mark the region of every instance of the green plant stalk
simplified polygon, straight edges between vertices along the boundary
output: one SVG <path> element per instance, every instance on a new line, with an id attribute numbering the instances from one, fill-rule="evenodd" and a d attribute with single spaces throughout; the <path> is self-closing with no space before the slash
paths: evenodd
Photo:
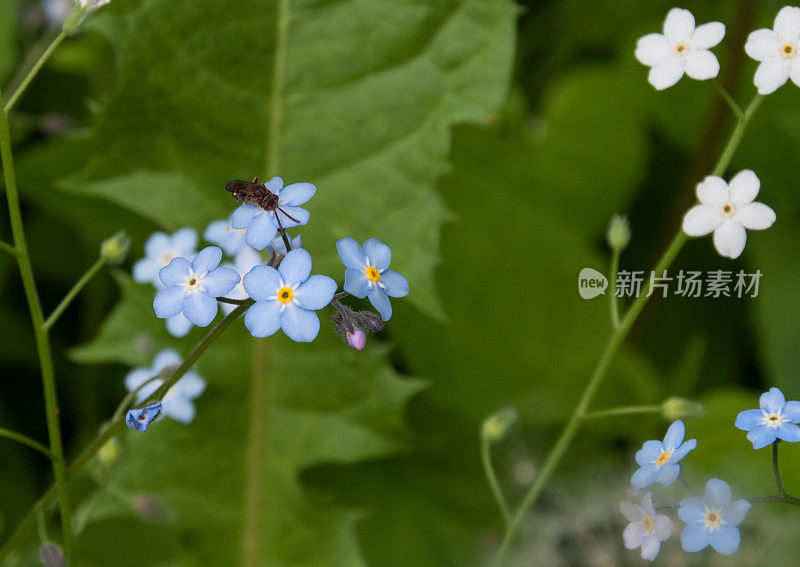
<path id="1" fill-rule="evenodd" d="M 484 437 L 481 441 L 481 457 L 484 470 L 488 483 L 498 505 L 506 524 L 510 523 L 511 517 L 511 510 L 505 498 L 496 475 L 491 459 L 491 444 L 489 440 Z"/>
<path id="2" fill-rule="evenodd" d="M 641 405 L 637 406 L 626 406 L 610 408 L 586 413 L 582 416 L 584 420 L 611 417 L 615 417 L 629 415 L 636 415 L 654 413 L 659 413 L 663 410 L 661 405 Z"/>
<path id="3" fill-rule="evenodd" d="M 19 256 L 19 253 L 17 249 L 13 246 L 3 241 L 0 241 L 0 250 L 2 250 L 6 252 L 15 257 L 15 258 Z"/>
<path id="4" fill-rule="evenodd" d="M 161 398 L 174 383 L 183 376 L 210 346 L 253 302 L 251 301 L 237 307 L 215 326 L 192 351 L 166 382 L 148 401 Z M 91 460 L 106 443 L 125 428 L 125 416 L 116 411 L 115 417 L 81 453 L 70 466 L 68 472 L 71 477 L 78 474 Z M 36 518 L 36 510 L 40 507 L 44 509 L 52 504 L 56 497 L 56 485 L 53 485 L 35 502 L 11 536 L 0 549 L 0 565 L 7 558 L 10 553 L 22 540 L 34 525 Z"/>
<path id="5" fill-rule="evenodd" d="M 745 115 L 741 108 L 736 102 L 731 95 L 719 81 L 715 81 L 715 83 L 717 90 L 720 95 L 725 101 L 736 116 L 738 120 L 745 120 Z"/>
<path id="6" fill-rule="evenodd" d="M 778 451 L 779 439 L 777 439 L 773 442 L 772 451 L 772 455 L 773 471 L 778 491 L 781 496 L 785 496 L 786 492 L 782 482 L 779 464 Z"/>
<path id="7" fill-rule="evenodd" d="M 53 39 L 47 47 L 36 60 L 32 67 L 25 75 L 20 84 L 14 91 L 4 106 L 4 112 L 8 114 L 21 96 L 46 62 L 66 37 L 65 33 L 61 30 Z"/>
<path id="8" fill-rule="evenodd" d="M 65 468 L 65 462 L 58 413 L 58 406 L 53 363 L 48 333 L 44 327 L 44 317 L 37 291 L 33 272 L 27 248 L 15 176 L 7 112 L 3 110 L 0 114 L 0 156 L 2 160 L 4 177 L 14 244 L 19 253 L 17 260 L 33 326 L 43 384 L 47 425 L 51 458 L 57 489 L 61 519 L 65 557 L 68 566 L 73 564 L 73 538 L 71 523 L 69 494 Z"/>
<path id="9" fill-rule="evenodd" d="M 507 528 L 500 547 L 492 561 L 492 565 L 501 565 L 527 512 L 533 508 L 541 493 L 572 442 L 589 407 L 613 359 L 630 330 L 648 301 L 651 284 L 648 283 L 646 292 L 638 296 L 626 313 L 619 326 L 609 339 L 598 363 L 576 407 L 554 445 L 546 457 L 541 472 L 524 497 Z M 714 175 L 723 175 L 742 140 L 747 127 L 753 115 L 763 100 L 763 96 L 757 94 L 746 110 L 743 118 L 738 121 L 712 173 Z M 655 273 L 661 273 L 669 267 L 689 237 L 681 229 L 674 238 L 654 269 Z"/>
<path id="10" fill-rule="evenodd" d="M 0 436 L 23 444 L 39 452 L 48 458 L 52 460 L 52 454 L 50 450 L 42 444 L 32 438 L 5 428 L 0 428 Z"/>
<path id="11" fill-rule="evenodd" d="M 97 273 L 105 264 L 105 260 L 101 257 L 89 268 L 70 290 L 51 314 L 44 323 L 44 330 L 50 330 L 54 324 L 76 296 Z"/>
<path id="12" fill-rule="evenodd" d="M 609 272 L 609 276 L 610 284 L 609 289 L 609 302 L 612 325 L 615 330 L 619 328 L 620 324 L 618 301 L 616 295 L 616 283 L 621 250 L 616 248 L 612 250 Z"/>

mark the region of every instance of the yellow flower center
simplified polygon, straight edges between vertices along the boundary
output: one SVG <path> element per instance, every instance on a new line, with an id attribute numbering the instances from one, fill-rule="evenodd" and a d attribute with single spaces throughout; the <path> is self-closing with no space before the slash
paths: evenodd
<path id="1" fill-rule="evenodd" d="M 781 52 L 784 57 L 789 58 L 793 57 L 796 53 L 797 49 L 795 45 L 791 43 L 787 43 L 781 48 Z"/>
<path id="2" fill-rule="evenodd" d="M 685 42 L 681 42 L 675 46 L 675 52 L 678 56 L 682 56 L 686 54 L 688 51 L 688 46 Z"/>
<path id="3" fill-rule="evenodd" d="M 294 295 L 294 291 L 289 287 L 282 287 L 277 293 L 277 298 L 280 303 L 285 304 L 290 303 L 293 299 Z"/>
<path id="4" fill-rule="evenodd" d="M 657 457 L 656 462 L 657 465 L 662 465 L 669 461 L 669 460 L 671 456 L 671 452 L 669 451 L 664 451 Z"/>
<path id="5" fill-rule="evenodd" d="M 714 527 L 719 525 L 721 521 L 721 517 L 717 511 L 712 510 L 705 513 L 705 521 L 709 527 Z"/>
<path id="6" fill-rule="evenodd" d="M 642 518 L 642 525 L 647 532 L 653 532 L 654 530 L 654 520 L 651 516 L 647 515 Z"/>
<path id="7" fill-rule="evenodd" d="M 722 214 L 725 216 L 730 216 L 734 214 L 736 209 L 735 208 L 731 203 L 726 203 L 722 208 Z"/>
<path id="8" fill-rule="evenodd" d="M 377 269 L 374 267 L 368 267 L 365 271 L 365 273 L 367 277 L 370 281 L 375 282 L 379 281 L 381 276 Z"/>

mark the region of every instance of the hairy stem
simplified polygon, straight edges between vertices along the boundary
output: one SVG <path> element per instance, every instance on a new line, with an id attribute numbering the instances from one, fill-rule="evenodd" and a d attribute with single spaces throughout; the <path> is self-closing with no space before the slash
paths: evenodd
<path id="1" fill-rule="evenodd" d="M 481 442 L 481 453 L 482 463 L 487 480 L 506 524 L 510 523 L 511 517 L 511 511 L 503 493 L 495 472 L 491 459 L 491 442 L 484 437 Z"/>
<path id="2" fill-rule="evenodd" d="M 786 492 L 783 485 L 779 466 L 778 451 L 778 447 L 780 440 L 776 439 L 773 443 L 772 448 L 772 455 L 773 471 L 778 491 L 781 496 L 785 496 Z"/>
<path id="3" fill-rule="evenodd" d="M 4 106 L 4 111 L 7 115 L 13 107 L 43 66 L 60 44 L 67 36 L 62 30 L 51 40 L 43 50 L 41 50 L 45 43 L 40 42 L 32 52 L 33 55 L 39 54 L 30 68 L 24 75 L 20 74 L 22 78 L 10 97 Z M 25 61 L 34 59 L 30 56 Z M 27 68 L 27 65 L 22 68 Z"/>
<path id="4" fill-rule="evenodd" d="M 583 415 L 583 420 L 630 415 L 660 413 L 662 409 L 662 405 L 641 405 L 637 406 L 627 406 L 617 407 L 589 412 Z"/>
<path id="5" fill-rule="evenodd" d="M 609 302 L 612 325 L 614 329 L 618 329 L 620 324 L 618 301 L 616 294 L 616 283 L 621 250 L 615 248 L 612 251 L 609 273 L 610 288 L 608 293 L 609 295 Z"/>

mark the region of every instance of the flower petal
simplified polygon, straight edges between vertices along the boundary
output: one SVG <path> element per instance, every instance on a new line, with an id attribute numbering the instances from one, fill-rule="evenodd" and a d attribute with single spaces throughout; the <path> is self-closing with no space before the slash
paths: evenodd
<path id="1" fill-rule="evenodd" d="M 664 449 L 668 451 L 673 451 L 682 443 L 685 436 L 685 426 L 682 420 L 678 420 L 671 424 L 666 433 L 663 442 Z"/>
<path id="2" fill-rule="evenodd" d="M 752 170 L 746 169 L 740 172 L 731 179 L 728 184 L 730 192 L 730 201 L 737 206 L 741 206 L 752 202 L 758 194 L 760 187 L 760 180 Z"/>
<path id="3" fill-rule="evenodd" d="M 679 446 L 671 456 L 670 461 L 676 463 L 686 456 L 690 451 L 694 450 L 697 446 L 697 439 L 690 439 Z"/>
<path id="4" fill-rule="evenodd" d="M 237 229 L 247 229 L 249 226 L 254 216 L 258 213 L 262 211 L 262 209 L 256 205 L 252 204 L 243 204 L 234 210 L 230 220 L 233 227 Z"/>
<path id="5" fill-rule="evenodd" d="M 243 285 L 248 295 L 256 301 L 265 301 L 275 296 L 280 286 L 280 276 L 277 270 L 270 266 L 259 265 L 255 267 L 246 274 L 243 278 Z"/>
<path id="6" fill-rule="evenodd" d="M 271 192 L 277 195 L 282 195 L 283 183 L 282 178 L 278 176 L 274 176 L 268 181 L 264 184 L 267 189 Z"/>
<path id="7" fill-rule="evenodd" d="M 180 286 L 171 286 L 159 291 L 154 298 L 153 305 L 154 310 L 157 317 L 163 319 L 174 317 L 183 310 L 183 302 L 186 294 L 184 288 Z"/>
<path id="8" fill-rule="evenodd" d="M 621 512 L 625 518 L 631 522 L 638 522 L 642 520 L 643 514 L 642 508 L 630 502 L 626 501 L 621 501 L 619 507 Z M 126 383 L 127 385 L 127 378 Z"/>
<path id="9" fill-rule="evenodd" d="M 195 372 L 187 372 L 172 388 L 178 396 L 189 399 L 193 399 L 204 393 L 206 386 L 206 381 Z"/>
<path id="10" fill-rule="evenodd" d="M 178 285 L 183 283 L 190 274 L 190 270 L 191 264 L 186 258 L 173 258 L 168 264 L 159 270 L 159 277 L 164 286 L 169 287 Z"/>
<path id="11" fill-rule="evenodd" d="M 745 47 L 746 53 L 753 59 L 759 61 L 763 61 L 769 58 L 779 55 L 782 43 L 775 32 L 770 29 L 759 29 L 749 34 Z"/>
<path id="12" fill-rule="evenodd" d="M 383 284 L 385 293 L 391 297 L 403 297 L 409 294 L 409 285 L 407 279 L 400 274 L 392 270 L 385 270 L 380 277 L 380 283 Z"/>
<path id="13" fill-rule="evenodd" d="M 641 557 L 646 560 L 651 561 L 655 560 L 660 550 L 661 542 L 652 534 L 647 534 L 643 539 L 641 547 Z"/>
<path id="14" fill-rule="evenodd" d="M 281 206 L 285 204 L 289 206 L 298 206 L 305 203 L 312 198 L 317 189 L 312 183 L 301 182 L 303 183 L 294 183 L 282 189 L 280 193 L 280 202 Z"/>
<path id="15" fill-rule="evenodd" d="M 179 354 L 175 351 L 171 349 L 163 349 L 155 357 L 153 361 L 152 369 L 155 374 L 171 366 L 179 366 L 183 361 Z"/>
<path id="16" fill-rule="evenodd" d="M 684 217 L 682 228 L 687 235 L 692 236 L 703 236 L 708 234 L 715 230 L 723 220 L 718 208 L 702 204 L 693 207 L 688 211 Z"/>
<path id="17" fill-rule="evenodd" d="M 724 219 L 720 225 L 715 229 L 713 239 L 715 247 L 720 255 L 733 259 L 738 258 L 741 254 L 745 247 L 746 241 L 746 231 L 742 225 L 734 220 L 730 219 Z"/>
<path id="18" fill-rule="evenodd" d="M 185 336 L 190 332 L 194 325 L 185 317 L 182 312 L 177 315 L 166 319 L 166 327 L 168 332 L 174 337 L 181 338 Z"/>
<path id="19" fill-rule="evenodd" d="M 154 259 L 162 255 L 167 250 L 171 248 L 171 239 L 165 232 L 158 231 L 151 234 L 145 243 L 144 247 L 145 255 L 150 258 Z"/>
<path id="20" fill-rule="evenodd" d="M 349 268 L 345 270 L 345 280 L 343 289 L 355 297 L 360 298 L 366 297 L 370 289 L 370 282 L 363 271 L 359 269 L 351 269 Z"/>
<path id="21" fill-rule="evenodd" d="M 387 321 L 391 318 L 392 310 L 391 302 L 385 292 L 377 286 L 373 286 L 371 290 L 368 293 L 369 300 L 373 306 L 379 313 L 383 321 Z"/>
<path id="22" fill-rule="evenodd" d="M 641 466 L 651 465 L 664 450 L 664 446 L 661 441 L 653 440 L 648 440 L 643 445 L 641 449 L 635 454 L 635 462 Z"/>
<path id="23" fill-rule="evenodd" d="M 391 251 L 389 247 L 381 242 L 376 238 L 371 238 L 366 241 L 363 247 L 364 251 L 368 258 L 370 264 L 380 271 L 386 270 L 390 264 L 391 258 Z"/>
<path id="24" fill-rule="evenodd" d="M 188 399 L 175 396 L 169 396 L 169 392 L 162 401 L 163 414 L 183 424 L 188 424 L 192 422 L 196 413 L 195 405 Z"/>
<path id="25" fill-rule="evenodd" d="M 667 16 L 664 25 L 664 35 L 674 44 L 681 42 L 689 42 L 695 30 L 695 19 L 692 13 L 688 10 L 677 8 L 672 8 Z"/>
<path id="26" fill-rule="evenodd" d="M 132 392 L 148 380 L 154 377 L 155 373 L 151 369 L 143 368 L 136 368 L 127 373 L 124 379 L 125 386 L 128 392 Z"/>
<path id="27" fill-rule="evenodd" d="M 684 551 L 691 552 L 696 552 L 706 548 L 709 544 L 709 535 L 702 525 L 698 524 L 690 524 L 681 532 L 681 545 Z"/>
<path id="28" fill-rule="evenodd" d="M 336 242 L 337 249 L 340 259 L 346 268 L 360 270 L 364 270 L 366 266 L 367 257 L 363 249 L 356 240 L 350 237 L 346 237 Z"/>
<path id="29" fill-rule="evenodd" d="M 754 83 L 760 94 L 764 95 L 772 93 L 785 83 L 789 79 L 790 69 L 786 60 L 782 56 L 778 55 L 764 60 L 757 68 L 754 78 Z"/>
<path id="30" fill-rule="evenodd" d="M 688 76 L 697 80 L 705 80 L 716 77 L 719 73 L 720 65 L 715 55 L 707 50 L 695 50 L 688 53 L 685 58 L 685 71 Z"/>
<path id="31" fill-rule="evenodd" d="M 234 269 L 227 267 L 220 267 L 207 274 L 203 281 L 203 286 L 206 290 L 207 294 L 213 297 L 218 297 L 226 295 L 229 292 L 241 281 L 241 277 Z"/>
<path id="32" fill-rule="evenodd" d="M 724 24 L 720 22 L 710 22 L 697 27 L 690 41 L 690 46 L 694 49 L 709 49 L 719 44 L 725 36 L 726 29 Z"/>
<path id="33" fill-rule="evenodd" d="M 774 29 L 777 34 L 783 41 L 795 43 L 800 39 L 800 8 L 787 6 L 779 11 L 774 23 Z"/>
<path id="34" fill-rule="evenodd" d="M 215 246 L 209 246 L 200 251 L 192 262 L 191 264 L 192 270 L 196 273 L 200 274 L 212 271 L 218 266 L 222 258 L 222 253 L 221 249 Z"/>
<path id="35" fill-rule="evenodd" d="M 309 253 L 305 249 L 290 250 L 281 262 L 278 270 L 286 286 L 294 286 L 303 282 L 309 277 L 312 265 L 312 261 Z"/>
<path id="36" fill-rule="evenodd" d="M 702 499 L 695 497 L 690 497 L 682 500 L 681 499 L 678 511 L 678 515 L 681 520 L 687 524 L 704 521 L 706 506 Z"/>
<path id="37" fill-rule="evenodd" d="M 759 400 L 760 408 L 768 413 L 780 413 L 785 405 L 785 398 L 781 390 L 773 386 L 769 391 L 762 394 Z"/>
<path id="38" fill-rule="evenodd" d="M 777 434 L 780 439 L 787 442 L 796 442 L 800 441 L 800 426 L 790 423 L 782 423 L 777 430 Z"/>
<path id="39" fill-rule="evenodd" d="M 218 246 L 228 255 L 232 256 L 236 255 L 244 246 L 246 233 L 241 229 L 233 229 L 229 220 L 217 220 L 209 224 L 204 233 L 204 239 Z"/>
<path id="40" fill-rule="evenodd" d="M 704 495 L 704 499 L 707 505 L 714 509 L 720 509 L 730 502 L 731 498 L 731 492 L 730 487 L 726 482 L 716 478 L 712 478 L 706 483 Z"/>
<path id="41" fill-rule="evenodd" d="M 306 279 L 295 292 L 295 300 L 300 308 L 307 310 L 316 310 L 321 309 L 330 303 L 337 289 L 337 284 L 332 278 L 322 275 L 313 275 Z"/>
<path id="42" fill-rule="evenodd" d="M 280 220 L 283 228 L 285 229 L 307 224 L 310 218 L 310 213 L 306 209 L 299 207 L 285 205 L 281 205 L 281 211 L 276 212 L 280 216 Z M 278 224 L 274 220 L 276 228 Z"/>
<path id="43" fill-rule="evenodd" d="M 749 431 L 761 425 L 761 422 L 764 416 L 762 410 L 758 409 L 750 409 L 741 412 L 737 415 L 734 426 L 744 431 Z"/>
<path id="44" fill-rule="evenodd" d="M 635 549 L 641 546 L 643 540 L 646 533 L 642 526 L 637 523 L 629 523 L 623 531 L 623 538 L 624 544 L 627 549 Z"/>
<path id="45" fill-rule="evenodd" d="M 655 534 L 659 540 L 664 541 L 670 537 L 673 529 L 673 524 L 670 518 L 662 514 L 657 514 L 654 519 L 654 530 Z"/>
<path id="46" fill-rule="evenodd" d="M 729 200 L 729 187 L 725 180 L 718 176 L 708 175 L 696 186 L 696 192 L 698 199 L 702 204 L 714 207 L 720 207 Z"/>
<path id="47" fill-rule="evenodd" d="M 800 86 L 800 57 L 795 56 L 792 59 L 789 66 L 790 68 L 790 78 L 795 85 Z"/>
<path id="48" fill-rule="evenodd" d="M 132 267 L 132 273 L 134 281 L 141 283 L 151 283 L 159 287 L 162 285 L 158 275 L 160 267 L 158 263 L 147 257 L 145 257 L 135 262 Z"/>
<path id="49" fill-rule="evenodd" d="M 658 90 L 663 90 L 675 84 L 680 80 L 684 73 L 684 68 L 680 59 L 676 58 L 671 58 L 658 63 L 652 67 L 648 75 L 648 82 Z"/>
<path id="50" fill-rule="evenodd" d="M 788 401 L 784 406 L 782 412 L 783 417 L 793 423 L 797 423 L 800 422 L 800 402 L 796 401 Z"/>
<path id="51" fill-rule="evenodd" d="M 633 487 L 640 490 L 652 484 L 655 480 L 656 472 L 652 466 L 644 466 L 634 472 L 631 478 L 631 483 Z"/>
<path id="52" fill-rule="evenodd" d="M 171 238 L 173 248 L 181 254 L 190 255 L 193 253 L 197 245 L 198 239 L 198 235 L 197 231 L 191 228 L 182 228 L 174 233 Z"/>
<path id="53" fill-rule="evenodd" d="M 276 332 L 281 326 L 280 314 L 281 304 L 275 300 L 258 301 L 254 304 L 246 311 L 244 321 L 245 326 L 253 337 L 260 338 L 270 336 Z"/>
<path id="54" fill-rule="evenodd" d="M 216 300 L 204 293 L 196 292 L 186 296 L 183 303 L 183 310 L 185 317 L 198 326 L 202 327 L 206 327 L 212 322 L 216 315 L 218 310 L 218 304 Z"/>
<path id="55" fill-rule="evenodd" d="M 311 342 L 317 337 L 320 327 L 319 317 L 312 311 L 305 310 L 296 305 L 288 305 L 281 314 L 281 326 L 283 330 L 289 338 L 297 342 Z"/>
<path id="56" fill-rule="evenodd" d="M 725 524 L 735 526 L 739 524 L 743 521 L 748 510 L 751 508 L 751 504 L 747 500 L 741 499 L 728 503 L 730 504 L 725 505 L 721 511 L 721 517 Z"/>
<path id="57" fill-rule="evenodd" d="M 680 464 L 668 463 L 655 470 L 654 482 L 657 482 L 665 486 L 669 486 L 673 484 L 680 474 Z"/>
<path id="58" fill-rule="evenodd" d="M 739 531 L 736 527 L 721 525 L 709 534 L 709 541 L 712 548 L 719 553 L 723 555 L 730 555 L 734 553 L 738 550 L 740 543 L 740 535 Z"/>
<path id="59" fill-rule="evenodd" d="M 736 218 L 745 228 L 753 230 L 761 230 L 769 228 L 776 221 L 776 213 L 768 206 L 759 202 L 750 203 L 738 208 L 736 212 Z"/>
<path id="60" fill-rule="evenodd" d="M 271 219 L 270 215 L 263 210 L 253 216 L 246 231 L 246 243 L 253 248 L 257 250 L 263 250 L 276 235 L 277 230 Z"/>
<path id="61" fill-rule="evenodd" d="M 635 57 L 643 64 L 651 67 L 673 56 L 673 49 L 671 45 L 664 35 L 656 33 L 651 33 L 639 39 L 635 50 Z"/>
<path id="62" fill-rule="evenodd" d="M 753 444 L 753 448 L 757 450 L 772 444 L 776 440 L 778 435 L 776 429 L 762 425 L 750 430 L 746 436 Z"/>
<path id="63" fill-rule="evenodd" d="M 656 511 L 652 501 L 652 492 L 646 492 L 642 499 L 642 511 L 647 515 L 654 516 L 656 515 Z"/>

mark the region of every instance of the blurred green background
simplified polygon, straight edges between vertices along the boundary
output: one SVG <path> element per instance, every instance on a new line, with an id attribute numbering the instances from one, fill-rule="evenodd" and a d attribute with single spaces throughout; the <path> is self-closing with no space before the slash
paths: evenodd
<path id="1" fill-rule="evenodd" d="M 165 419 L 144 436 L 125 431 L 120 437 L 121 455 L 111 466 L 94 463 L 74 485 L 81 565 L 240 565 L 248 509 L 258 510 L 255 565 L 481 566 L 499 542 L 503 526 L 480 468 L 478 433 L 484 416 L 507 405 L 517 408 L 522 419 L 495 451 L 500 481 L 513 503 L 523 495 L 588 378 L 610 329 L 606 299 L 582 300 L 576 292 L 577 273 L 584 267 L 606 270 L 605 228 L 613 213 L 629 214 L 634 238 L 622 257 L 621 268 L 649 271 L 694 200 L 694 184 L 711 170 L 734 120 L 712 83 L 685 79 L 666 92 L 655 92 L 632 53 L 637 37 L 659 30 L 671 4 L 658 1 L 336 0 L 114 0 L 57 51 L 12 115 L 18 175 L 32 257 L 45 310 L 50 310 L 96 257 L 100 241 L 122 228 L 132 236 L 131 257 L 123 269 L 98 275 L 52 331 L 66 450 L 73 456 L 92 439 L 124 394 L 122 378 L 131 366 L 149 365 L 155 352 L 170 345 L 185 355 L 204 333 L 197 328 L 185 339 L 172 339 L 151 313 L 152 288 L 132 282 L 128 274 L 150 232 L 191 226 L 199 230 L 234 209 L 223 187 L 227 179 L 280 175 L 288 182 L 307 180 L 319 186 L 303 238 L 318 271 L 343 280 L 333 241 L 376 236 L 393 247 L 393 268 L 408 276 L 412 291 L 381 334 L 359 354 L 341 345 L 329 320 L 312 346 L 269 338 L 266 361 L 253 360 L 253 341 L 238 324 L 196 366 L 209 383 L 191 427 Z M 673 269 L 762 271 L 758 299 L 658 299 L 647 307 L 609 373 L 594 407 L 659 403 L 671 395 L 700 399 L 706 415 L 686 422 L 700 446 L 683 463 L 696 488 L 717 475 L 742 496 L 774 492 L 768 449 L 756 453 L 732 421 L 769 386 L 781 387 L 789 400 L 800 397 L 796 315 L 800 312 L 800 184 L 796 170 L 800 146 L 800 93 L 791 83 L 766 99 L 728 173 L 751 167 L 763 181 L 759 200 L 775 208 L 779 220 L 769 231 L 752 233 L 742 258 L 732 262 L 715 254 L 709 237 L 688 243 Z M 598 420 L 583 428 L 526 526 L 514 565 L 623 565 L 643 562 L 622 547 L 619 501 L 626 495 L 635 452 L 646 438 L 661 438 L 668 422 L 653 416 Z M 16 267 L 9 256 L 0 256 L 1 369 L 0 424 L 46 440 L 43 401 L 33 338 Z M 755 63 L 742 52 L 748 32 L 771 25 L 780 1 L 684 1 L 700 23 L 717 20 L 727 24 L 727 38 L 714 50 L 721 62 L 720 80 L 743 106 L 750 100 Z M 735 557 L 682 553 L 676 535 L 662 547 L 662 565 L 749 565 L 792 560 L 800 530 L 795 509 L 753 508 L 742 528 L 742 547 Z M 0 443 L 0 538 L 5 538 L 52 477 L 40 456 L 3 439 Z M 36 1 L 0 2 L 0 78 L 5 85 L 48 27 Z M 784 482 L 789 492 L 800 493 L 800 447 L 783 447 Z M 8 565 L 35 565 L 35 533 Z M 257 481 L 258 506 L 246 505 L 245 488 Z M 270 114 L 277 100 L 283 118 L 270 136 Z M 288 24 L 287 42 L 276 52 L 276 29 Z M 1 222 L 0 237 L 10 241 L 8 221 Z M 245 472 L 255 458 L 256 481 Z"/>

